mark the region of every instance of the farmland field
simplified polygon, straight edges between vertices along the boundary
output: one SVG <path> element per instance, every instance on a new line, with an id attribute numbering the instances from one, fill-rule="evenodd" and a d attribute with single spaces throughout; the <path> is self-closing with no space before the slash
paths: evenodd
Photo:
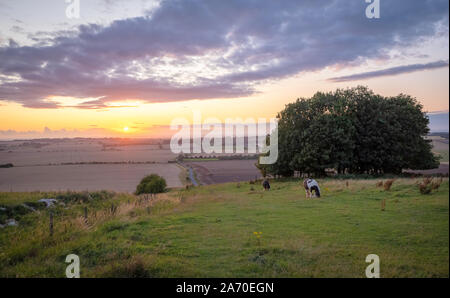
<path id="1" fill-rule="evenodd" d="M 441 156 L 441 162 L 447 163 L 448 165 L 449 159 L 449 140 L 448 138 L 444 138 L 440 136 L 433 136 L 428 138 L 432 140 L 433 148 L 433 152 Z"/>
<path id="2" fill-rule="evenodd" d="M 108 143 L 99 139 L 82 139 L 84 140 L 68 139 L 70 140 L 30 141 L 22 141 L 0 142 L 0 164 L 11 163 L 17 166 L 41 165 L 88 162 L 166 162 L 175 158 L 177 155 L 172 153 L 167 144 L 160 147 L 156 145 L 142 145 L 114 143 Z"/>
<path id="3" fill-rule="evenodd" d="M 48 166 L 30 166 L 7 168 L 0 168 L 0 191 L 49 191 L 72 190 L 78 191 L 89 190 L 109 190 L 121 192 L 133 192 L 141 179 L 145 176 L 154 173 L 159 175 L 165 178 L 167 183 L 168 187 L 180 187 L 182 184 L 179 178 L 181 170 L 176 164 L 107 164 L 93 165 L 90 164 L 86 165 L 70 165 Z"/>
<path id="4" fill-rule="evenodd" d="M 143 139 L 40 139 L 42 140 L 0 141 L 0 165 L 13 164 L 13 168 L 0 168 L 0 191 L 25 191 L 96 190 L 105 189 L 122 192 L 132 192 L 141 178 L 148 174 L 154 173 L 159 174 L 165 178 L 169 187 L 178 187 L 183 185 L 186 181 L 181 169 L 175 164 L 168 162 L 174 161 L 177 155 L 171 152 L 167 142 Z M 185 158 L 185 164 L 193 169 L 198 182 L 205 185 L 229 182 L 248 181 L 262 176 L 255 166 L 256 159 L 219 160 L 219 157 L 232 154 L 200 154 L 204 157 L 200 159 L 196 154 L 191 154 L 191 158 Z M 444 156 L 439 169 L 420 171 L 413 171 L 422 174 L 448 173 L 448 140 L 439 136 L 431 136 L 435 153 Z"/>
<path id="5" fill-rule="evenodd" d="M 168 145 L 145 144 L 145 141 L 134 141 L 99 139 L 57 139 L 52 140 L 17 141 L 0 142 L 0 164 L 12 163 L 15 167 L 9 168 L 0 168 L 0 191 L 49 191 L 72 190 L 78 191 L 89 190 L 99 190 L 104 189 L 122 192 L 131 192 L 135 190 L 136 186 L 143 177 L 152 173 L 159 174 L 165 178 L 169 187 L 178 187 L 183 185 L 180 179 L 181 168 L 176 165 L 168 162 L 177 156 L 169 150 Z"/>
<path id="6" fill-rule="evenodd" d="M 248 181 L 256 178 L 257 177 L 261 178 L 261 174 L 254 164 L 258 161 L 256 160 L 212 160 L 208 161 L 190 161 L 186 163 L 193 168 L 200 182 L 205 185 L 228 182 Z"/>

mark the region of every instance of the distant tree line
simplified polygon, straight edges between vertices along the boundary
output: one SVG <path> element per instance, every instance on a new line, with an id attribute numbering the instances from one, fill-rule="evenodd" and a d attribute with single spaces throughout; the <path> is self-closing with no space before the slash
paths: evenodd
<path id="1" fill-rule="evenodd" d="M 279 153 L 277 163 L 269 165 L 257 164 L 263 175 L 268 174 L 286 176 L 291 176 L 296 172 L 318 176 L 325 175 L 327 169 L 334 169 L 337 173 L 370 174 L 401 173 L 403 169 L 430 169 L 439 166 L 437 157 L 431 152 L 431 142 L 423 137 L 429 133 L 428 118 L 415 98 L 403 94 L 393 97 L 384 97 L 374 93 L 366 87 L 359 86 L 351 89 L 339 89 L 334 92 L 325 93 L 317 92 L 312 98 L 300 98 L 295 102 L 287 105 L 277 116 L 278 120 L 278 147 Z"/>

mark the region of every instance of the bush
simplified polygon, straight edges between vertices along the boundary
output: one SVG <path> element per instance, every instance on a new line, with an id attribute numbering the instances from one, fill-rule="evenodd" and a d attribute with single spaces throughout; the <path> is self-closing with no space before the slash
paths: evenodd
<path id="1" fill-rule="evenodd" d="M 113 191 L 101 190 L 102 191 L 90 192 L 89 194 L 91 198 L 91 199 L 96 200 L 107 200 L 113 197 L 114 197 L 115 193 Z"/>
<path id="2" fill-rule="evenodd" d="M 25 202 L 24 204 L 29 207 L 36 210 L 41 210 L 46 209 L 47 205 L 46 203 L 42 202 L 36 202 L 28 201 L 30 202 Z"/>
<path id="3" fill-rule="evenodd" d="M 155 174 L 151 174 L 151 175 L 144 177 L 139 184 L 136 189 L 135 195 L 145 194 L 153 194 L 165 192 L 166 188 L 166 183 L 165 179 Z"/>
<path id="4" fill-rule="evenodd" d="M 43 209 L 47 208 L 45 203 L 33 202 L 25 202 L 27 203 L 17 205 L 9 206 L 0 206 L 0 224 L 5 224 L 8 219 L 13 219 L 17 221 L 21 220 L 22 217 L 27 214 L 33 212 L 33 209 L 37 210 L 38 209 Z"/>
<path id="5" fill-rule="evenodd" d="M 109 199 L 113 197 L 115 193 L 110 191 L 102 190 L 103 191 L 89 192 L 73 192 L 69 191 L 64 193 L 61 193 L 56 196 L 56 200 L 59 201 L 66 203 L 86 203 L 92 200 L 105 200 Z"/>

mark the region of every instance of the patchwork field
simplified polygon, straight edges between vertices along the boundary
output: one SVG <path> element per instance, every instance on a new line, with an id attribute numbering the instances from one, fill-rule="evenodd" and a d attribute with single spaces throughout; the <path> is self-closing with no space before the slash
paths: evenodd
<path id="1" fill-rule="evenodd" d="M 448 165 L 449 159 L 449 139 L 441 136 L 433 136 L 428 138 L 432 140 L 433 148 L 433 152 L 441 156 L 441 162 L 447 163 Z"/>
<path id="2" fill-rule="evenodd" d="M 219 183 L 230 182 L 247 181 L 261 177 L 260 171 L 256 168 L 255 164 L 258 160 L 209 160 L 207 161 L 191 161 L 187 162 L 188 166 L 192 167 L 196 174 L 197 179 L 199 180 L 201 184 L 206 184 L 206 185 Z"/>
<path id="3" fill-rule="evenodd" d="M 4 227 L 0 234 L 0 277 L 65 277 L 65 257 L 69 254 L 76 254 L 80 257 L 81 277 L 365 277 L 366 259 L 367 254 L 377 254 L 380 258 L 380 277 L 449 277 L 449 179 L 444 180 L 438 189 L 427 195 L 420 195 L 416 179 L 397 179 L 389 191 L 375 186 L 377 180 L 319 180 L 324 195 L 319 199 L 306 199 L 299 181 L 286 180 L 272 181 L 272 191 L 262 192 L 260 184 L 234 183 L 196 187 L 189 189 L 174 189 L 150 201 L 127 194 L 104 195 L 92 194 L 93 199 L 80 201 L 86 194 L 52 194 L 65 203 L 54 208 L 54 235 L 49 235 L 49 214 L 47 208 L 17 216 L 18 226 Z M 0 193 L 0 204 L 6 210 L 21 210 L 16 204 L 36 202 L 40 197 L 52 197 L 51 193 L 9 193 Z M 381 203 L 384 198 L 386 203 L 385 211 L 381 211 Z M 88 211 L 87 221 L 83 217 L 85 206 Z"/>
<path id="4" fill-rule="evenodd" d="M 11 163 L 16 166 L 45 165 L 53 164 L 103 162 L 158 162 L 162 163 L 174 159 L 177 155 L 171 152 L 168 145 L 145 145 L 132 143 L 108 142 L 101 139 L 68 139 L 70 140 L 28 141 L 22 141 L 0 142 L 0 164 Z"/>
<path id="5" fill-rule="evenodd" d="M 60 140 L 44 140 L 0 142 L 0 164 L 12 163 L 15 167 L 9 168 L 0 168 L 0 191 L 51 191 L 72 190 L 76 191 L 104 189 L 121 192 L 133 192 L 139 182 L 144 176 L 154 173 L 163 176 L 166 180 L 169 187 L 178 187 L 183 185 L 180 179 L 182 169 L 175 164 L 167 163 L 176 157 L 166 144 L 150 144 L 150 141 L 140 140 L 80 139 L 62 139 Z"/>
<path id="6" fill-rule="evenodd" d="M 171 152 L 167 141 L 144 139 L 43 139 L 39 140 L 0 141 L 0 165 L 13 164 L 10 168 L 0 168 L 0 191 L 50 191 L 73 190 L 77 191 L 106 189 L 121 192 L 132 192 L 141 178 L 152 173 L 159 174 L 165 178 L 169 187 L 178 187 L 186 183 L 185 175 L 182 169 L 172 162 L 176 159 L 177 155 Z M 183 163 L 193 169 L 193 176 L 202 184 L 206 185 L 229 182 L 248 181 L 262 176 L 255 166 L 256 159 L 226 160 L 219 160 L 219 156 L 228 156 L 232 154 L 192 154 Z M 435 153 L 442 156 L 442 162 L 439 169 L 420 171 L 413 172 L 425 174 L 449 173 L 448 158 L 448 139 L 438 136 L 429 136 L 433 143 Z M 198 160 L 199 155 L 204 156 Z"/>
<path id="7" fill-rule="evenodd" d="M 0 168 L 0 191 L 50 191 L 73 190 L 77 191 L 106 189 L 121 192 L 132 192 L 141 178 L 148 174 L 155 173 L 164 177 L 169 187 L 180 187 L 186 182 L 181 168 L 168 161 L 174 161 L 177 155 L 171 152 L 168 144 L 161 141 L 155 145 L 155 140 L 97 139 L 48 139 L 46 140 L 16 141 L 8 141 L 0 142 L 0 164 L 14 164 L 12 168 Z M 186 163 L 195 170 L 195 175 L 201 184 L 210 184 L 237 181 L 248 181 L 261 175 L 254 165 L 257 160 L 220 160 L 212 159 L 207 162 L 193 160 Z"/>
<path id="8" fill-rule="evenodd" d="M 75 191 L 94 190 L 108 190 L 120 192 L 133 192 L 141 179 L 145 176 L 154 173 L 159 175 L 165 178 L 167 183 L 168 187 L 181 187 L 180 175 L 183 170 L 175 164 L 105 164 L 93 165 L 70 165 L 48 166 L 30 166 L 7 168 L 0 168 L 0 191 L 54 191 L 71 190 Z"/>

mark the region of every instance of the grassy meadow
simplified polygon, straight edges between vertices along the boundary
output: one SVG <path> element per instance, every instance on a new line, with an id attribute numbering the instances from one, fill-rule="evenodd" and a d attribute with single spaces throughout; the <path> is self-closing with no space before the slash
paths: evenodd
<path id="1" fill-rule="evenodd" d="M 367 254 L 376 254 L 380 256 L 381 277 L 449 277 L 449 180 L 445 178 L 438 190 L 426 195 L 420 194 L 417 184 L 420 179 L 396 179 L 389 191 L 375 185 L 379 180 L 320 180 L 322 198 L 306 199 L 299 181 L 287 180 L 272 181 L 272 189 L 267 192 L 261 191 L 260 183 L 232 183 L 171 190 L 154 198 L 137 197 L 129 194 L 112 193 L 93 194 L 86 200 L 86 194 L 64 193 L 22 193 L 8 192 L 0 193 L 0 206 L 7 208 L 26 202 L 34 202 L 43 197 L 58 197 L 66 203 L 53 208 L 54 220 L 54 236 L 49 236 L 49 209 L 44 208 L 18 216 L 19 226 L 0 229 L 0 277 L 65 277 L 65 259 L 68 254 L 77 254 L 80 258 L 81 277 L 365 277 L 366 259 Z M 86 206 L 88 213 L 87 221 L 83 218 Z M 385 198 L 385 211 L 380 209 Z"/>

